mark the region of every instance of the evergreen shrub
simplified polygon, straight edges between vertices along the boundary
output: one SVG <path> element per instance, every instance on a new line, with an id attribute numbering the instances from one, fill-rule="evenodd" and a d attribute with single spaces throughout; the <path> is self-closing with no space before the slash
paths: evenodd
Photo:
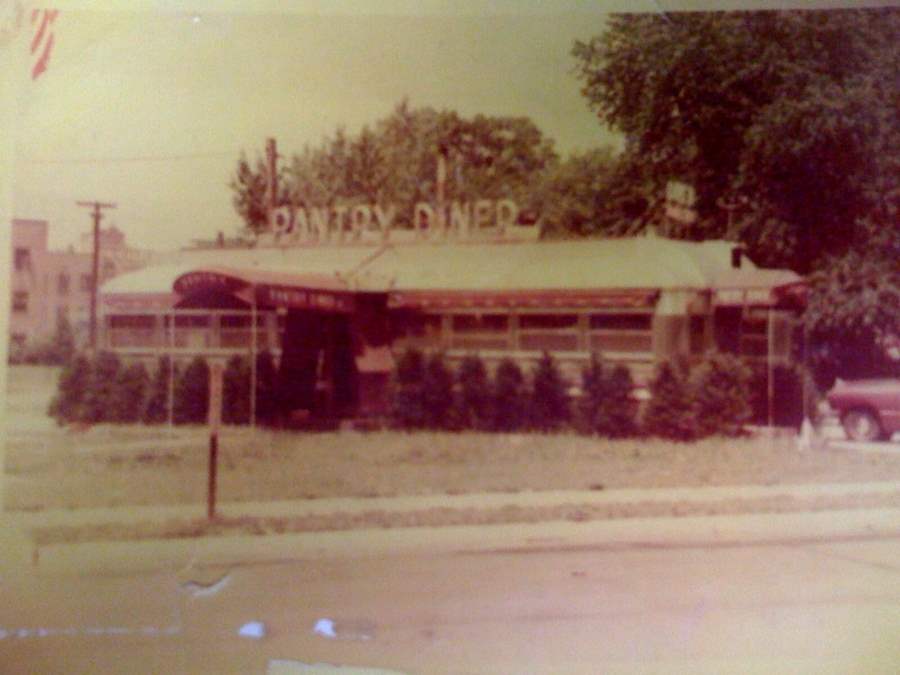
<path id="1" fill-rule="evenodd" d="M 583 397 L 581 401 L 580 425 L 585 432 L 611 438 L 620 438 L 632 436 L 636 433 L 637 402 L 632 398 L 633 381 L 629 370 L 620 364 L 612 368 L 594 355 L 589 365 L 582 370 Z"/>
<path id="2" fill-rule="evenodd" d="M 163 356 L 158 361 L 154 376 L 150 384 L 147 402 L 142 415 L 142 419 L 145 424 L 160 424 L 168 421 L 169 385 L 169 378 L 170 364 L 168 356 Z M 176 368 L 175 379 L 178 375 Z"/>
<path id="3" fill-rule="evenodd" d="M 493 430 L 508 432 L 520 430 L 526 422 L 525 409 L 527 402 L 524 379 L 521 369 L 515 362 L 508 358 L 501 361 L 497 368 L 493 383 L 492 400 Z"/>
<path id="4" fill-rule="evenodd" d="M 57 386 L 57 391 L 48 409 L 48 414 L 62 424 L 80 420 L 85 396 L 91 381 L 92 364 L 86 356 L 78 355 L 63 369 Z"/>
<path id="5" fill-rule="evenodd" d="M 426 425 L 427 417 L 423 396 L 425 373 L 424 359 L 421 351 L 414 349 L 407 349 L 401 356 L 397 363 L 392 384 L 391 416 L 394 426 L 401 429 L 417 429 L 422 428 Z"/>
<path id="6" fill-rule="evenodd" d="M 222 394 L 223 402 L 222 419 L 224 423 L 229 424 L 244 425 L 249 423 L 250 417 L 250 404 L 251 370 L 247 358 L 237 355 L 230 358 L 223 373 L 223 389 Z"/>
<path id="7" fill-rule="evenodd" d="M 115 414 L 118 390 L 119 374 L 122 365 L 117 355 L 110 352 L 101 352 L 93 361 L 87 389 L 84 399 L 80 420 L 92 424 L 115 421 Z"/>
<path id="8" fill-rule="evenodd" d="M 650 398 L 643 416 L 642 424 L 644 432 L 649 435 L 677 441 L 691 441 L 698 438 L 699 432 L 696 416 L 696 407 L 687 367 L 681 363 L 674 363 L 666 361 L 658 365 L 653 379 L 650 384 Z"/>
<path id="9" fill-rule="evenodd" d="M 119 371 L 115 386 L 115 397 L 112 411 L 112 421 L 119 423 L 135 423 L 140 421 L 146 404 L 150 385 L 149 375 L 144 365 L 140 363 L 135 363 Z"/>
<path id="10" fill-rule="evenodd" d="M 539 431 L 547 432 L 557 429 L 569 419 L 568 398 L 565 385 L 556 362 L 548 352 L 544 352 L 534 372 L 531 392 L 529 409 L 530 415 L 529 426 Z"/>
<path id="11" fill-rule="evenodd" d="M 477 430 L 485 430 L 490 428 L 491 414 L 491 395 L 487 372 L 483 361 L 477 356 L 471 356 L 464 357 L 457 374 L 457 379 L 459 386 L 459 393 L 457 401 L 457 417 L 459 425 L 462 429 Z"/>
<path id="12" fill-rule="evenodd" d="M 209 366 L 202 357 L 197 356 L 188 365 L 176 380 L 174 395 L 174 423 L 179 424 L 204 424 L 207 419 L 209 396 L 208 384 L 209 376 Z"/>
<path id="13" fill-rule="evenodd" d="M 436 429 L 446 429 L 453 425 L 451 417 L 453 405 L 453 376 L 444 363 L 443 354 L 436 353 L 427 358 L 422 379 L 422 400 L 424 408 L 424 423 L 427 428 Z"/>
<path id="14" fill-rule="evenodd" d="M 697 432 L 699 436 L 721 435 L 730 436 L 739 436 L 743 431 L 744 425 L 749 421 L 751 414 L 749 387 L 752 375 L 750 370 L 741 359 L 733 355 L 717 353 L 708 355 L 692 372 L 690 385 L 693 391 Z"/>

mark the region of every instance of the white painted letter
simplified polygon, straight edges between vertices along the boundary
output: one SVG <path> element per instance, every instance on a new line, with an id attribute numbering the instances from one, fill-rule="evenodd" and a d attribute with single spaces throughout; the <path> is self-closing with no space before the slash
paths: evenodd
<path id="1" fill-rule="evenodd" d="M 496 202 L 496 219 L 498 228 L 503 232 L 507 227 L 511 227 L 516 224 L 518 216 L 518 208 L 515 202 L 510 199 L 501 199 Z"/>
<path id="2" fill-rule="evenodd" d="M 450 229 L 464 239 L 469 236 L 472 217 L 472 207 L 470 202 L 465 202 L 453 201 L 451 206 Z"/>
<path id="3" fill-rule="evenodd" d="M 484 199 L 480 199 L 475 202 L 473 217 L 475 230 L 491 226 L 491 213 L 493 210 L 491 200 Z"/>

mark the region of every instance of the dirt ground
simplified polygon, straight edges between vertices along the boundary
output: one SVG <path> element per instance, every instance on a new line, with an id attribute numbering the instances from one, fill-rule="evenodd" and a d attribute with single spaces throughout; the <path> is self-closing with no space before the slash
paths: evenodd
<path id="1" fill-rule="evenodd" d="M 900 453 L 864 453 L 832 447 L 801 453 L 790 438 L 712 439 L 689 445 L 650 440 L 609 441 L 572 435 L 372 432 L 304 433 L 226 428 L 220 438 L 219 495 L 221 501 L 248 501 L 551 490 L 730 485 L 763 485 L 900 480 Z M 5 508 L 9 511 L 201 503 L 205 502 L 208 458 L 206 430 L 202 429 L 105 425 L 83 430 L 60 428 L 44 415 L 58 374 L 53 368 L 15 367 L 9 370 L 5 475 Z"/>

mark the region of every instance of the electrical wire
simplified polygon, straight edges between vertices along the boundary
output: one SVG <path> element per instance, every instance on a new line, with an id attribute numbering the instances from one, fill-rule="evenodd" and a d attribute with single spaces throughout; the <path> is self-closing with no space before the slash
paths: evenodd
<path id="1" fill-rule="evenodd" d="M 234 157 L 238 153 L 229 151 L 230 152 L 201 153 L 170 155 L 146 155 L 115 157 L 47 159 L 37 158 L 23 158 L 19 160 L 25 163 L 34 164 L 85 164 L 131 162 L 152 161 L 169 161 L 223 157 L 230 156 Z"/>

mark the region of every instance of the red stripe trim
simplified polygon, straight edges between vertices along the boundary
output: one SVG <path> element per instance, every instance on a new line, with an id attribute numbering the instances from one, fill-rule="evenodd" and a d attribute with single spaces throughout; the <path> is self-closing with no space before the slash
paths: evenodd
<path id="1" fill-rule="evenodd" d="M 653 306 L 659 294 L 658 291 L 639 289 L 624 289 L 622 290 L 569 290 L 499 291 L 470 292 L 460 291 L 410 291 L 389 295 L 389 306 L 393 308 L 406 307 L 410 308 L 432 306 L 457 307 L 461 308 L 472 307 L 562 307 L 566 306 L 597 307 L 647 308 Z"/>
<path id="2" fill-rule="evenodd" d="M 32 54 L 35 52 L 42 41 L 48 27 L 50 21 L 50 17 L 48 13 L 44 12 L 41 22 L 31 42 L 30 50 Z"/>
<path id="3" fill-rule="evenodd" d="M 32 79 L 37 79 L 42 73 L 46 71 L 50 55 L 54 42 L 54 35 L 51 33 L 44 50 L 41 56 L 35 64 L 32 70 Z"/>

